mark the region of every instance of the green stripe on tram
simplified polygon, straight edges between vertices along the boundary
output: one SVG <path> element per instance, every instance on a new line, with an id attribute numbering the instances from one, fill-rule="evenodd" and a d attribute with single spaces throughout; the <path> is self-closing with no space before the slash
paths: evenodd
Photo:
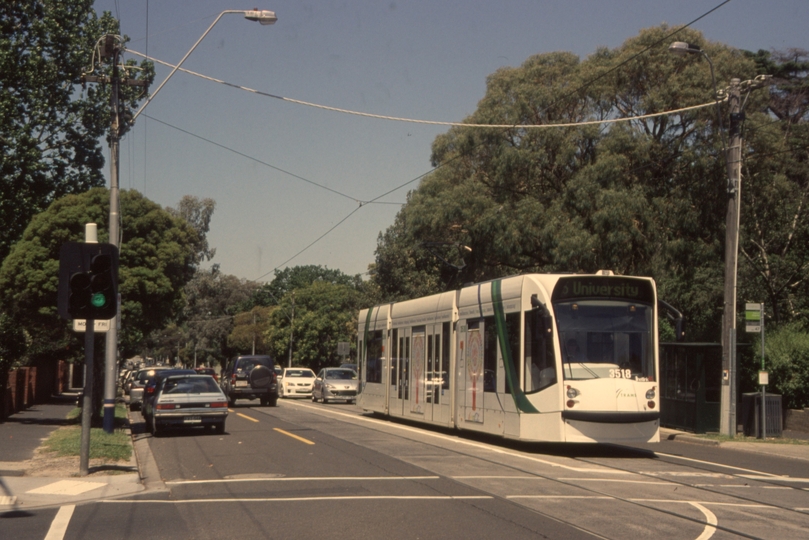
<path id="1" fill-rule="evenodd" d="M 363 359 L 367 360 L 366 356 L 367 346 L 367 342 L 371 319 L 373 311 L 373 307 L 368 309 L 368 313 L 366 317 L 365 325 L 365 329 L 362 344 L 364 349 L 358 353 L 358 368 L 360 363 Z"/>
<path id="2" fill-rule="evenodd" d="M 501 291 L 501 280 L 496 280 L 492 282 L 491 289 L 494 311 L 496 327 L 502 357 L 503 357 L 507 380 L 511 389 L 511 394 L 518 412 L 525 413 L 540 413 L 527 398 L 524 392 L 520 389 L 517 378 L 517 372 L 514 365 L 508 340 L 508 335 Z"/>

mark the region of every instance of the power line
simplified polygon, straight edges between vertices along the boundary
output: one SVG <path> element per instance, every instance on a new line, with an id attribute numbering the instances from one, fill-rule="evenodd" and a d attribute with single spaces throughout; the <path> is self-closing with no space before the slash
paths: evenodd
<path id="1" fill-rule="evenodd" d="M 608 124 L 641 120 L 662 116 L 671 115 L 716 105 L 716 101 L 673 110 L 637 116 L 595 120 L 579 122 L 540 124 L 481 124 L 427 120 L 382 115 L 328 106 L 276 95 L 208 76 L 183 68 L 177 70 L 197 77 L 258 95 L 296 104 L 345 114 L 383 120 L 430 125 L 453 127 L 474 128 L 509 129 L 515 128 L 526 129 L 541 129 L 578 127 Z M 584 88 L 650 49 L 651 46 L 622 63 L 562 97 L 557 102 Z M 132 50 L 126 51 L 171 68 L 177 67 L 171 64 Z M 665 39 L 682 29 L 682 28 L 668 35 Z M 656 45 L 664 40 L 660 40 Z"/>
<path id="2" fill-rule="evenodd" d="M 296 174 L 280 168 L 249 155 L 207 138 L 201 136 L 169 123 L 150 116 L 144 113 L 142 116 L 193 137 L 250 160 L 297 179 L 358 203 L 363 204 L 363 202 L 351 196 L 318 183 Z"/>

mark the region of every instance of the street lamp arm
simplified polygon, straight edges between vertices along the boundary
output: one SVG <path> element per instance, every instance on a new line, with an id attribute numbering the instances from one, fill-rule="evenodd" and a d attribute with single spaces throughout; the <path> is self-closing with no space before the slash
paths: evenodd
<path id="1" fill-rule="evenodd" d="M 227 14 L 237 13 L 244 14 L 247 19 L 253 21 L 257 21 L 264 25 L 273 24 L 277 19 L 273 12 L 264 10 L 260 11 L 250 10 L 251 11 L 239 10 L 225 10 L 219 14 L 213 22 L 186 54 L 161 83 L 158 87 L 147 99 L 138 111 L 131 118 L 130 123 L 134 123 L 135 120 L 154 98 L 157 94 L 180 67 L 223 16 Z"/>

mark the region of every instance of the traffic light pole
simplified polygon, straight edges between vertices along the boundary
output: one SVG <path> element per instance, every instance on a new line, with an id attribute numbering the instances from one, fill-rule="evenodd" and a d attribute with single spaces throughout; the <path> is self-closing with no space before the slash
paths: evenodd
<path id="1" fill-rule="evenodd" d="M 111 112 L 110 147 L 110 202 L 109 225 L 109 243 L 117 248 L 120 244 L 119 221 L 119 141 L 120 137 L 119 110 L 119 94 L 120 82 L 118 74 L 118 62 L 120 51 L 119 45 L 115 42 L 112 63 L 112 72 L 110 106 Z M 110 327 L 106 335 L 104 403 L 103 428 L 106 433 L 112 433 L 114 429 L 115 406 L 117 390 L 116 380 L 117 366 L 118 336 L 118 328 L 119 314 L 110 320 Z M 118 312 L 120 312 L 120 302 L 117 302 Z M 90 321 L 88 321 L 88 333 L 90 330 Z"/>
<path id="2" fill-rule="evenodd" d="M 92 395 L 93 393 L 94 371 L 94 327 L 95 321 L 92 319 L 86 319 L 85 342 L 85 362 L 84 385 L 82 403 L 82 418 L 80 460 L 80 476 L 87 476 L 89 473 L 90 433 L 91 428 L 93 403 Z"/>

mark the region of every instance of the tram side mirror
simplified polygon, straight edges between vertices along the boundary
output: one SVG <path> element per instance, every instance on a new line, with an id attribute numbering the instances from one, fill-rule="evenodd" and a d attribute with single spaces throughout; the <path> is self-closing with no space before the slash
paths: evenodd
<path id="1" fill-rule="evenodd" d="M 537 335 L 547 336 L 550 337 L 553 331 L 553 327 L 552 318 L 546 305 L 537 298 L 539 297 L 535 294 L 531 296 L 531 302 L 532 308 L 536 311 L 539 316 L 536 317 L 537 331 Z"/>
<path id="2" fill-rule="evenodd" d="M 682 343 L 685 339 L 685 319 L 682 313 L 665 301 L 658 299 L 658 310 L 663 311 L 668 319 L 673 322 L 675 329 L 675 340 Z"/>
<path id="3" fill-rule="evenodd" d="M 685 321 L 683 317 L 682 317 L 675 320 L 676 342 L 683 342 L 685 339 Z"/>

